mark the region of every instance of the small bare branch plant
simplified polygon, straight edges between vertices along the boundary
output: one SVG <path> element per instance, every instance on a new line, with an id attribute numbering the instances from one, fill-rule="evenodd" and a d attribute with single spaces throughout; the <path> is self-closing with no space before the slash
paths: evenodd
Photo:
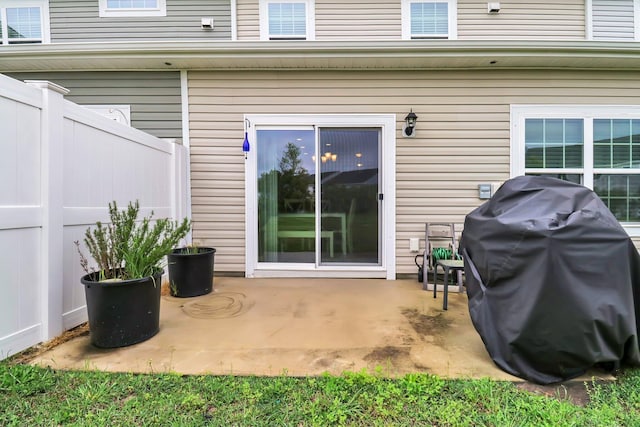
<path id="1" fill-rule="evenodd" d="M 191 223 L 186 217 L 180 222 L 164 218 L 158 219 L 152 223 L 153 212 L 138 223 L 139 202 L 130 202 L 127 208 L 123 210 L 119 210 L 115 201 L 109 204 L 110 224 L 103 224 L 97 221 L 95 229 L 88 228 L 85 233 L 84 242 L 91 256 L 97 264 L 97 269 L 89 269 L 89 262 L 81 251 L 79 241 L 75 242 L 79 253 L 81 266 L 88 273 L 97 272 L 100 280 L 119 279 L 124 280 L 151 276 L 161 268 L 161 263 L 164 258 L 190 230 Z"/>

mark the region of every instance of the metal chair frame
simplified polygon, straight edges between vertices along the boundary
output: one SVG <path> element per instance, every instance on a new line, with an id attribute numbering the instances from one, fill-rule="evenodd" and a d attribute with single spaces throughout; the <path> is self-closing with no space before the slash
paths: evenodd
<path id="1" fill-rule="evenodd" d="M 462 278 L 463 264 L 461 260 L 456 260 L 457 246 L 455 227 L 454 223 L 425 223 L 425 251 L 423 257 L 423 290 L 428 290 L 428 268 L 432 269 L 434 275 L 433 286 L 434 298 L 436 298 L 437 288 L 437 271 L 438 267 L 442 268 L 445 276 L 443 309 L 447 311 L 448 299 L 448 280 L 450 272 L 456 272 L 457 276 L 459 289 L 462 291 L 463 286 Z M 436 247 L 447 247 L 451 252 L 451 259 L 443 260 L 435 260 L 432 253 Z"/>

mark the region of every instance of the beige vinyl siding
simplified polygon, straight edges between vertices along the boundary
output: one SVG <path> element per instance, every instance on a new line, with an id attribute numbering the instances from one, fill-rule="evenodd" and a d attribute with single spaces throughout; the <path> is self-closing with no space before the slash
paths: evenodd
<path id="1" fill-rule="evenodd" d="M 241 149 L 243 138 L 243 114 L 310 114 L 397 114 L 397 200 L 396 245 L 398 274 L 415 274 L 414 255 L 408 249 L 410 237 L 422 237 L 425 221 L 456 222 L 461 231 L 465 215 L 481 204 L 478 194 L 478 183 L 501 182 L 510 177 L 510 104 L 638 104 L 640 97 L 640 77 L 634 72 L 485 71 L 344 72 L 189 72 L 190 131 L 192 154 L 192 202 L 195 238 L 217 248 L 216 271 L 244 271 L 245 236 L 244 227 L 244 157 Z M 416 138 L 401 138 L 402 121 L 411 108 L 418 116 Z"/>
<path id="2" fill-rule="evenodd" d="M 260 31 L 259 8 L 259 0 L 236 0 L 237 26 L 237 40 L 260 40 Z"/>
<path id="3" fill-rule="evenodd" d="M 58 72 L 54 73 L 16 73 L 8 74 L 13 78 L 21 80 L 48 80 L 67 88 L 71 92 L 64 98 L 81 105 L 130 105 L 131 111 L 131 126 L 139 129 L 161 138 L 173 138 L 180 142 L 182 138 L 180 76 L 178 72 Z"/>
<path id="4" fill-rule="evenodd" d="M 381 0 L 366 1 L 362 0 L 341 1 L 337 0 L 315 0 L 315 40 L 355 40 L 382 39 L 401 40 L 401 15 L 400 0 L 392 2 Z M 260 40 L 260 32 L 259 0 L 237 0 L 236 6 L 237 12 L 237 40 Z"/>
<path id="5" fill-rule="evenodd" d="M 609 39 L 618 40 L 622 39 L 633 40 L 635 36 L 634 19 L 634 0 L 592 0 L 592 16 L 593 40 L 604 40 Z"/>
<path id="6" fill-rule="evenodd" d="M 231 40 L 231 17 L 229 0 L 167 0 L 167 15 L 159 17 L 118 17 L 100 18 L 98 0 L 50 0 L 49 5 L 50 13 L 51 43 L 87 41 L 148 40 L 173 40 L 186 39 L 213 40 Z M 214 31 L 202 30 L 201 25 L 201 17 L 214 17 Z"/>
<path id="7" fill-rule="evenodd" d="M 585 38 L 585 0 L 564 0 L 552 1 L 542 0 L 524 1 L 516 0 L 500 2 L 501 8 L 500 12 L 496 14 L 487 14 L 487 1 L 477 0 L 458 0 L 458 39 L 552 39 L 557 40 Z"/>
<path id="8" fill-rule="evenodd" d="M 540 0 L 528 1 L 502 1 L 499 14 L 487 14 L 487 1 L 477 0 L 458 0 L 457 5 L 458 20 L 457 27 L 458 39 L 550 39 L 554 40 L 585 39 L 585 0 L 562 0 L 554 2 Z M 343 2 L 336 0 L 315 0 L 316 40 L 328 40 L 401 39 L 401 2 L 351 0 Z M 259 40 L 259 0 L 237 0 L 237 26 L 238 40 Z"/>
<path id="9" fill-rule="evenodd" d="M 381 0 L 351 0 L 347 2 L 338 0 L 315 0 L 316 8 L 316 40 L 336 40 L 347 39 L 351 40 L 384 39 L 401 40 L 401 19 L 400 0 L 395 1 Z"/>

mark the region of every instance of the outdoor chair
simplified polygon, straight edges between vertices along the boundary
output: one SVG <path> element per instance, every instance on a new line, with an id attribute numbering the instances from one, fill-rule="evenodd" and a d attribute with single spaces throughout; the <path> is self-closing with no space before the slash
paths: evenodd
<path id="1" fill-rule="evenodd" d="M 434 298 L 436 298 L 437 292 L 437 277 L 438 267 L 442 268 L 444 275 L 444 294 L 443 309 L 447 311 L 448 299 L 448 283 L 450 274 L 456 273 L 460 292 L 463 288 L 462 273 L 464 269 L 464 265 L 458 254 L 455 227 L 454 223 L 425 223 L 425 249 L 423 261 L 424 274 L 423 275 L 423 289 L 427 291 L 428 279 L 428 270 L 433 270 L 433 288 Z"/>

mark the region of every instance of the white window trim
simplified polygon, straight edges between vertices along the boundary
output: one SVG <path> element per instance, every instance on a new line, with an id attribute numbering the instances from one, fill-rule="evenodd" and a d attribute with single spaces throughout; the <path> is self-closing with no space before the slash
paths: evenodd
<path id="1" fill-rule="evenodd" d="M 109 9 L 107 6 L 107 0 L 99 0 L 99 17 L 143 17 L 162 16 L 166 16 L 166 0 L 158 0 L 158 8 L 151 8 Z"/>
<path id="2" fill-rule="evenodd" d="M 449 35 L 447 39 L 452 40 L 457 39 L 457 0 L 424 0 L 424 2 L 430 2 L 447 3 L 449 4 L 448 9 L 449 16 L 448 17 Z M 410 3 L 422 2 L 419 0 L 402 0 L 401 5 L 401 14 L 402 36 L 402 40 L 412 40 L 411 35 L 411 28 Z M 438 40 L 438 38 L 434 38 L 434 40 Z"/>
<path id="3" fill-rule="evenodd" d="M 585 7 L 585 21 L 586 25 L 585 32 L 585 36 L 586 40 L 593 40 L 593 5 L 592 0 L 586 0 Z M 640 41 L 640 0 L 633 0 L 634 4 L 634 41 Z"/>
<path id="4" fill-rule="evenodd" d="M 575 118 L 584 119 L 584 167 L 576 169 L 575 173 L 584 174 L 583 186 L 593 189 L 593 177 L 594 173 L 593 160 L 593 119 L 601 118 L 612 119 L 640 119 L 640 105 L 625 106 L 621 105 L 511 105 L 510 111 L 511 119 L 511 145 L 510 150 L 511 160 L 510 177 L 525 175 L 525 120 L 533 118 Z M 640 223 L 620 223 L 631 237 L 640 237 Z M 598 169 L 598 173 L 622 173 L 627 172 L 631 169 Z M 563 171 L 573 172 L 570 168 L 562 168 Z"/>
<path id="5" fill-rule="evenodd" d="M 51 43 L 50 34 L 49 7 L 49 2 L 46 0 L 32 0 L 18 1 L 0 0 L 0 17 L 2 24 L 2 36 L 1 40 L 3 45 L 7 45 L 9 42 L 7 24 L 6 8 L 38 7 L 40 7 L 41 12 L 42 39 L 40 43 L 45 44 Z"/>
<path id="6" fill-rule="evenodd" d="M 268 17 L 268 3 L 302 3 L 306 5 L 306 36 L 305 40 L 315 40 L 315 0 L 260 0 L 259 6 L 260 36 L 260 40 L 270 40 L 269 34 Z"/>
<path id="7" fill-rule="evenodd" d="M 291 115 L 264 114 L 260 115 L 244 115 L 245 122 L 251 125 L 246 129 L 251 147 L 245 162 L 245 268 L 247 277 L 384 277 L 389 280 L 396 280 L 396 262 L 395 251 L 396 241 L 395 225 L 396 195 L 395 188 L 396 118 L 395 114 L 378 115 L 370 114 L 313 115 L 309 114 Z M 271 270 L 258 267 L 257 191 L 256 128 L 269 126 L 288 127 L 314 126 L 359 127 L 374 127 L 381 128 L 381 155 L 380 168 L 382 175 L 381 191 L 384 196 L 381 212 L 382 219 L 381 242 L 382 265 L 378 266 L 320 266 L 312 268 L 298 264 L 286 265 L 286 270 Z M 279 268 L 285 265 L 279 263 Z"/>

